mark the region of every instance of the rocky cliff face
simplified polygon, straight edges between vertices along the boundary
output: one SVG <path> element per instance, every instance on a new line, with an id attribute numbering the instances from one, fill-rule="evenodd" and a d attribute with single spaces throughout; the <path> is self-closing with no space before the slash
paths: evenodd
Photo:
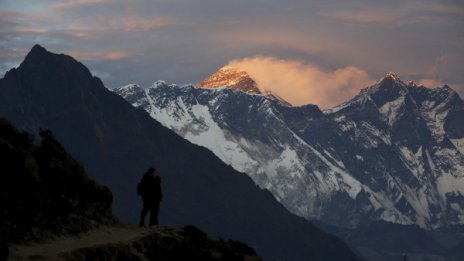
<path id="1" fill-rule="evenodd" d="M 332 119 L 338 123 L 345 139 L 349 141 L 351 151 L 341 156 L 347 168 L 352 170 L 355 178 L 386 195 L 391 203 L 400 215 L 396 216 L 385 216 L 383 220 L 402 223 L 411 223 L 430 228 L 464 223 L 463 201 L 464 191 L 464 156 L 461 143 L 464 133 L 458 130 L 463 124 L 458 124 L 452 119 L 458 115 L 463 115 L 464 103 L 457 93 L 447 86 L 431 89 L 401 81 L 395 74 L 389 73 L 375 85 L 365 89 L 357 96 L 346 103 L 325 112 Z"/>

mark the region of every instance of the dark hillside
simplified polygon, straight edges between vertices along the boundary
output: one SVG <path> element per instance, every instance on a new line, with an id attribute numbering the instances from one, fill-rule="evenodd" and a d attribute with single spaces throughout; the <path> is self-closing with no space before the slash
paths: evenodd
<path id="1" fill-rule="evenodd" d="M 2 178 L 0 185 L 0 202 L 2 215 L 0 215 L 0 233 L 10 242 L 21 242 L 35 240 L 40 240 L 54 236 L 73 234 L 85 232 L 98 226 L 114 224 L 115 222 L 111 214 L 112 195 L 108 188 L 98 185 L 87 177 L 84 170 L 65 150 L 54 138 L 50 132 L 44 132 L 40 145 L 33 144 L 31 135 L 24 133 L 20 133 L 6 121 L 0 118 L 0 171 Z"/>

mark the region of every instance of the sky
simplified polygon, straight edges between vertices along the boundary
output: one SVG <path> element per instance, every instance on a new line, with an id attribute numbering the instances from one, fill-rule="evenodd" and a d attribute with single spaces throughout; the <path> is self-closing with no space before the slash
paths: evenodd
<path id="1" fill-rule="evenodd" d="M 397 73 L 403 81 L 412 80 L 431 88 L 447 84 L 464 96 L 464 0 L 392 0 L 388 1 L 368 0 L 323 1 L 279 0 L 97 0 L 0 0 L 0 75 L 19 64 L 36 42 L 52 52 L 70 54 L 83 63 L 110 88 L 135 83 L 147 87 L 157 80 L 180 84 L 198 83 L 224 65 L 233 65 L 245 70 L 257 81 L 260 88 L 273 91 L 296 105 L 311 103 L 327 108 L 340 104 L 391 71 Z"/>

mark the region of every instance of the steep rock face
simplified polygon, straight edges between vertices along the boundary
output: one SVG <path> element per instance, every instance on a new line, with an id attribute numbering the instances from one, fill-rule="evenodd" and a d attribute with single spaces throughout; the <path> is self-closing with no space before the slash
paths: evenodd
<path id="1" fill-rule="evenodd" d="M 114 213 L 125 222 L 136 222 L 141 208 L 135 189 L 142 174 L 149 167 L 154 166 L 162 176 L 163 200 L 160 212 L 160 223 L 178 227 L 187 224 L 194 224 L 214 237 L 233 238 L 246 243 L 252 247 L 265 259 L 291 260 L 327 260 L 350 259 L 354 256 L 342 241 L 321 231 L 305 220 L 291 214 L 266 191 L 259 189 L 250 178 L 226 165 L 208 150 L 192 144 L 152 119 L 145 111 L 136 109 L 119 96 L 107 90 L 98 78 L 93 77 L 84 66 L 69 56 L 53 54 L 36 45 L 17 69 L 10 70 L 0 82 L 0 114 L 15 123 L 19 128 L 35 131 L 40 127 L 52 129 L 57 137 L 87 169 L 89 175 L 112 189 L 114 196 Z"/>
<path id="2" fill-rule="evenodd" d="M 342 105 L 326 112 L 328 116 L 338 122 L 342 128 L 344 137 L 351 142 L 352 153 L 361 156 L 363 160 L 349 160 L 350 156 L 346 155 L 344 160 L 349 168 L 362 171 L 354 172 L 357 179 L 364 179 L 370 175 L 375 175 L 375 180 L 369 181 L 371 187 L 383 188 L 385 194 L 390 196 L 391 204 L 401 213 L 405 223 L 414 223 L 424 227 L 434 227 L 463 223 L 464 167 L 464 156 L 460 148 L 460 138 L 454 134 L 456 128 L 450 128 L 446 132 L 445 127 L 450 112 L 461 111 L 464 105 L 458 94 L 448 87 L 429 89 L 411 84 L 406 84 L 393 75 L 387 75 L 377 84 L 362 91 L 357 97 Z"/>
<path id="3" fill-rule="evenodd" d="M 193 143 L 206 147 L 237 170 L 247 173 L 259 186 L 267 189 L 292 212 L 309 219 L 318 219 L 335 225 L 353 227 L 370 220 L 381 220 L 403 224 L 415 224 L 429 228 L 463 223 L 464 165 L 462 150 L 462 122 L 463 102 L 456 93 L 448 87 L 433 89 L 403 83 L 394 73 L 389 73 L 373 86 L 365 89 L 349 102 L 323 112 L 313 105 L 291 107 L 265 95 L 251 95 L 226 89 L 208 90 L 185 86 L 181 87 L 160 82 L 146 89 L 136 86 L 118 88 L 114 90 L 136 107 L 145 109 L 152 117 Z"/>
<path id="4" fill-rule="evenodd" d="M 0 235 L 9 242 L 23 242 L 46 239 L 50 237 L 81 233 L 103 225 L 110 225 L 115 223 L 111 213 L 112 195 L 108 188 L 98 185 L 87 177 L 84 170 L 53 137 L 50 132 L 43 132 L 40 146 L 33 144 L 31 136 L 26 133 L 19 133 L 14 127 L 4 120 L 0 118 L 0 171 L 2 179 L 0 186 L 0 205 L 2 206 L 0 218 Z"/>

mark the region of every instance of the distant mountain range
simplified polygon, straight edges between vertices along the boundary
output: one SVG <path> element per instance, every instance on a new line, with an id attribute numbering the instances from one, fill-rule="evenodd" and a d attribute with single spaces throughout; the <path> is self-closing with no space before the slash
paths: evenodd
<path id="1" fill-rule="evenodd" d="M 182 226 L 192 223 L 215 237 L 231 238 L 245 242 L 252 247 L 266 260 L 347 260 L 358 259 L 341 240 L 320 230 L 304 219 L 291 214 L 266 191 L 261 189 L 247 176 L 226 165 L 208 150 L 190 143 L 151 118 L 147 112 L 135 108 L 119 96 L 107 90 L 99 79 L 93 76 L 85 66 L 67 55 L 50 53 L 41 46 L 35 45 L 18 68 L 10 69 L 0 81 L 0 117 L 5 117 L 20 129 L 35 133 L 41 128 L 52 130 L 55 136 L 86 169 L 89 175 L 112 190 L 114 197 L 113 209 L 116 216 L 126 222 L 136 223 L 141 208 L 140 200 L 136 194 L 136 185 L 144 171 L 149 167 L 155 167 L 162 177 L 163 197 L 160 221 L 162 225 Z"/>
<path id="2" fill-rule="evenodd" d="M 413 224 L 429 229 L 464 223 L 464 101 L 448 86 L 432 89 L 401 81 L 395 73 L 388 73 L 374 85 L 364 89 L 356 97 L 337 107 L 322 112 L 316 105 L 291 106 L 274 96 L 261 92 L 251 77 L 239 69 L 227 66 L 210 76 L 197 87 L 192 85 L 180 86 L 159 81 L 146 89 L 134 84 L 112 90 L 136 107 L 144 109 L 155 119 L 192 143 L 208 148 L 223 161 L 239 171 L 248 174 L 260 187 L 268 189 L 291 212 L 311 220 L 319 220 L 332 225 L 351 228 L 374 221 L 384 221 L 402 224 Z"/>

